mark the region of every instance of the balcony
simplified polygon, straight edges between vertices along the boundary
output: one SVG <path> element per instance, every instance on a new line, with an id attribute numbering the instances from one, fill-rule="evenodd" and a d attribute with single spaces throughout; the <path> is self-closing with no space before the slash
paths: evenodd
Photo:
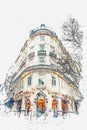
<path id="1" fill-rule="evenodd" d="M 38 56 L 45 56 L 46 55 L 46 51 L 42 50 L 39 50 L 38 52 Z"/>
<path id="2" fill-rule="evenodd" d="M 28 57 L 29 59 L 35 56 L 35 52 L 33 52 L 29 54 Z"/>
<path id="3" fill-rule="evenodd" d="M 56 59 L 57 57 L 57 55 L 55 53 L 51 52 L 50 51 L 49 56 Z"/>

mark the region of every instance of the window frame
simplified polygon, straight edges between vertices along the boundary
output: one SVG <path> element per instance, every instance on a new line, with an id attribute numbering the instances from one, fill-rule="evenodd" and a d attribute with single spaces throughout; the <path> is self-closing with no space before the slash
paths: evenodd
<path id="1" fill-rule="evenodd" d="M 55 86 L 56 86 L 56 77 L 52 76 L 52 85 Z"/>
<path id="2" fill-rule="evenodd" d="M 38 80 L 38 84 L 42 86 L 46 85 L 45 84 L 45 81 L 44 76 L 39 76 Z"/>
<path id="3" fill-rule="evenodd" d="M 40 44 L 40 51 L 44 51 L 45 47 L 44 44 Z"/>
<path id="4" fill-rule="evenodd" d="M 32 76 L 29 76 L 27 81 L 27 85 L 30 86 L 32 85 Z"/>
<path id="5" fill-rule="evenodd" d="M 39 57 L 39 62 L 40 64 L 44 64 L 45 62 L 45 61 L 44 57 Z"/>

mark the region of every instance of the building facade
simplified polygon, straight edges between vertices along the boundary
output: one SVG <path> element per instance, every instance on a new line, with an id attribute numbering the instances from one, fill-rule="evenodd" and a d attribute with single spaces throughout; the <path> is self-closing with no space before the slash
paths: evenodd
<path id="1" fill-rule="evenodd" d="M 13 74 L 12 72 L 10 77 L 9 75 L 5 82 L 6 86 L 6 92 L 9 98 L 13 98 L 15 102 L 14 103 L 13 108 L 12 106 L 13 111 L 29 112 L 31 110 L 34 115 L 38 113 L 44 113 L 47 109 L 48 111 L 53 110 L 62 111 L 62 106 L 63 104 L 62 99 L 67 98 L 68 102 L 67 103 L 67 110 L 70 112 L 75 112 L 76 110 L 75 101 L 79 103 L 80 100 L 81 102 L 82 97 L 81 92 L 80 94 L 78 83 L 80 79 L 80 72 L 78 68 L 75 64 L 71 57 L 62 44 L 55 32 L 51 30 L 43 24 L 42 23 L 39 27 L 35 29 L 30 32 L 29 38 L 25 43 L 21 50 L 16 60 L 15 61 L 13 68 L 12 66 Z M 8 79 L 10 79 L 9 83 Z"/>

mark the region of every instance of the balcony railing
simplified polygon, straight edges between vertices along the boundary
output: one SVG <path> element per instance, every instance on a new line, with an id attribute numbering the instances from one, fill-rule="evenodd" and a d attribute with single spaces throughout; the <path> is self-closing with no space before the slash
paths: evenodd
<path id="1" fill-rule="evenodd" d="M 29 54 L 28 57 L 29 58 L 31 58 L 35 56 L 35 52 L 33 52 Z"/>
<path id="2" fill-rule="evenodd" d="M 57 58 L 57 55 L 55 53 L 51 52 L 50 51 L 49 56 L 53 58 Z"/>
<path id="3" fill-rule="evenodd" d="M 41 55 L 41 56 L 45 56 L 46 55 L 46 51 L 44 50 L 39 50 L 38 52 L 38 56 Z"/>

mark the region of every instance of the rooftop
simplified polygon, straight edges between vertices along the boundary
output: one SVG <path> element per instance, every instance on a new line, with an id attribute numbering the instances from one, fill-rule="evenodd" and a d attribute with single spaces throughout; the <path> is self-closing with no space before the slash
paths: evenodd
<path id="1" fill-rule="evenodd" d="M 36 33 L 40 31 L 41 31 L 42 34 L 44 31 L 45 31 L 49 33 L 58 39 L 58 37 L 55 32 L 48 27 L 44 24 L 41 24 L 40 26 L 35 29 L 31 30 L 30 33 L 30 37 L 31 37 Z M 42 33 L 42 31 L 43 31 L 43 32 Z"/>

